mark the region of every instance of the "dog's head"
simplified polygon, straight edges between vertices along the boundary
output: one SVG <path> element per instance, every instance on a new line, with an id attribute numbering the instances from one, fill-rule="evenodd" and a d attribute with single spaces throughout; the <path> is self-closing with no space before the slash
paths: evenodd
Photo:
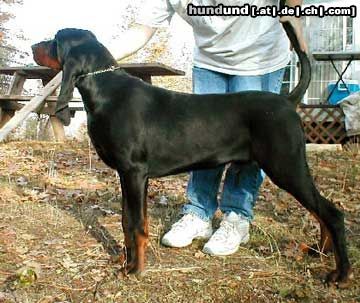
<path id="1" fill-rule="evenodd" d="M 94 34 L 90 31 L 86 30 L 71 28 L 67 28 L 58 31 L 54 39 L 40 42 L 36 44 L 32 45 L 32 49 L 34 61 L 39 65 L 48 67 L 57 70 L 61 70 L 71 49 L 87 42 L 97 40 Z"/>
<path id="2" fill-rule="evenodd" d="M 61 70 L 61 66 L 59 61 L 57 57 L 57 50 L 53 39 L 50 41 L 43 41 L 34 45 L 32 45 L 33 57 L 35 62 L 40 65 L 48 67 L 55 70 Z"/>
<path id="3" fill-rule="evenodd" d="M 60 93 L 58 99 L 56 107 L 56 115 L 64 125 L 70 125 L 70 112 L 68 104 L 72 97 L 75 86 L 75 81 L 76 77 L 82 70 L 79 62 L 74 59 L 73 53 L 75 49 L 90 42 L 97 41 L 95 35 L 89 31 L 79 29 L 69 28 L 58 31 L 53 40 L 43 41 L 32 46 L 33 57 L 35 62 L 40 65 L 48 67 L 57 70 L 63 70 L 63 75 Z"/>

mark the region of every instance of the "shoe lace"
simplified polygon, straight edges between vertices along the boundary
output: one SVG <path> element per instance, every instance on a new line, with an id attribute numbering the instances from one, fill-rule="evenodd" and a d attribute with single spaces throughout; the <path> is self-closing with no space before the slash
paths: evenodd
<path id="1" fill-rule="evenodd" d="M 190 227 L 194 221 L 194 218 L 192 216 L 186 215 L 185 215 L 177 222 L 173 224 L 172 229 L 175 231 L 182 230 L 186 229 Z"/>
<path id="2" fill-rule="evenodd" d="M 226 241 L 228 238 L 229 240 L 229 235 L 234 233 L 235 229 L 236 229 L 234 224 L 227 221 L 222 221 L 220 224 L 220 226 L 214 234 L 213 233 L 212 239 L 216 241 Z"/>

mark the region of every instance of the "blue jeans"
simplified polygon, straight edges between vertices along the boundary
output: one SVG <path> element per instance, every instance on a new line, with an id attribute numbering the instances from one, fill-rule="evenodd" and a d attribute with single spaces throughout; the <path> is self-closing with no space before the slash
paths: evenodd
<path id="1" fill-rule="evenodd" d="M 221 180 L 225 165 L 214 169 L 194 171 L 190 173 L 190 177 L 187 189 L 188 204 L 183 206 L 183 214 L 192 213 L 205 220 L 211 219 L 219 206 L 220 210 L 225 213 L 234 212 L 246 219 L 250 221 L 253 219 L 253 209 L 258 193 L 259 188 L 265 176 L 262 170 L 259 169 L 256 163 L 242 165 L 240 171 L 231 166 L 227 169 L 222 196 L 218 206 L 217 197 Z M 243 76 L 229 75 L 200 68 L 194 66 L 193 71 L 193 91 L 197 94 L 236 92 L 250 90 L 268 91 L 278 93 L 280 92 L 282 82 L 284 73 L 284 69 L 260 76 Z"/>

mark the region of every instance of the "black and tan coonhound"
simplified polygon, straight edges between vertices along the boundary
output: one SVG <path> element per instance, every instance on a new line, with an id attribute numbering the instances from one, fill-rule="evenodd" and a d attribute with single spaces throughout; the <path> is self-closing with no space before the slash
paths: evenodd
<path id="1" fill-rule="evenodd" d="M 296 112 L 296 107 L 307 89 L 310 79 L 310 64 L 306 54 L 301 50 L 293 28 L 290 23 L 284 23 L 284 28 L 299 57 L 302 71 L 299 83 L 289 95 L 280 95 L 268 92 L 250 91 L 240 93 L 199 95 L 179 93 L 150 85 L 118 68 L 115 59 L 90 31 L 77 29 L 64 29 L 59 31 L 53 40 L 41 42 L 32 47 L 35 61 L 40 65 L 63 71 L 61 89 L 56 108 L 57 116 L 66 126 L 70 123 L 69 101 L 72 97 L 73 91 L 76 86 L 82 97 L 87 114 L 89 135 L 98 154 L 105 163 L 119 172 L 123 198 L 123 211 L 122 222 L 127 253 L 127 272 L 140 272 L 144 270 L 145 250 L 148 240 L 148 227 L 146 197 L 149 178 L 159 177 L 199 169 L 212 168 L 225 163 L 234 163 L 238 165 L 254 160 L 278 186 L 293 195 L 320 222 L 321 230 L 320 248 L 325 252 L 334 249 L 337 268 L 328 275 L 327 281 L 345 285 L 352 273 L 347 254 L 343 214 L 316 189 L 306 161 L 304 133 L 301 120 Z"/>

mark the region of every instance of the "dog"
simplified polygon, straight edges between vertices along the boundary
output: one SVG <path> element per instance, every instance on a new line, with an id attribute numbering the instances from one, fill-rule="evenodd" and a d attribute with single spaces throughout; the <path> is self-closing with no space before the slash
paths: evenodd
<path id="1" fill-rule="evenodd" d="M 118 171 L 123 196 L 122 203 L 123 214 L 122 219 L 127 259 L 126 273 L 141 273 L 145 266 L 145 252 L 148 240 L 148 226 L 146 197 L 149 178 L 160 177 L 193 170 L 213 168 L 226 163 L 237 164 L 240 170 L 243 163 L 254 161 L 264 170 L 274 183 L 294 196 L 319 222 L 321 227 L 320 248 L 325 252 L 335 249 L 336 268 L 327 275 L 326 282 L 346 286 L 352 273 L 347 254 L 343 214 L 316 189 L 306 161 L 304 133 L 301 120 L 295 110 L 309 84 L 311 67 L 306 53 L 301 50 L 291 23 L 285 22 L 283 26 L 300 60 L 301 66 L 301 75 L 299 83 L 289 95 L 280 95 L 268 92 L 250 91 L 228 94 L 214 94 L 202 95 L 179 93 L 150 85 L 119 68 L 115 59 L 90 31 L 70 28 L 58 31 L 53 40 L 41 42 L 32 46 L 34 58 L 37 64 L 63 71 L 61 88 L 56 107 L 56 116 L 67 126 L 70 122 L 70 113 L 68 103 L 76 86 L 82 97 L 87 116 L 88 133 L 99 156 L 108 166 Z"/>

